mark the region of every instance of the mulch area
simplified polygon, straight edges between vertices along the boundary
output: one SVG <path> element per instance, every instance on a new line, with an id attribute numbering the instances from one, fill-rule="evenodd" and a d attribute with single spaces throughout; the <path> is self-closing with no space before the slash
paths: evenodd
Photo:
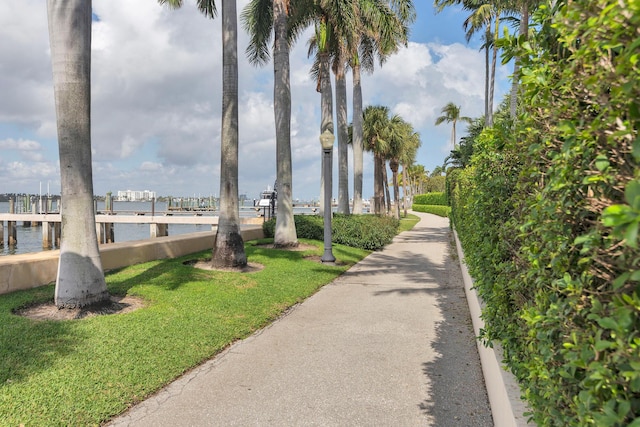
<path id="1" fill-rule="evenodd" d="M 134 296 L 114 296 L 110 297 L 110 301 L 81 308 L 75 308 L 71 309 L 67 308 L 60 309 L 51 301 L 29 306 L 16 310 L 15 314 L 35 320 L 68 320 L 81 319 L 101 315 L 122 314 L 134 311 L 145 306 L 145 301 L 141 298 Z"/>

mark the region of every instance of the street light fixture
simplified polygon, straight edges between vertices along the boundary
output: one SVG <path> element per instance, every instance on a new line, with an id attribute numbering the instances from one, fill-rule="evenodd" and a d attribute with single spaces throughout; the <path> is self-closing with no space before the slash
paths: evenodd
<path id="1" fill-rule="evenodd" d="M 332 152 L 335 137 L 332 132 L 327 129 L 320 136 L 320 142 L 322 147 L 324 159 L 323 163 L 324 189 L 324 252 L 321 258 L 322 263 L 332 263 L 336 260 L 332 252 L 332 229 L 331 225 L 332 215 L 331 199 L 332 191 Z"/>

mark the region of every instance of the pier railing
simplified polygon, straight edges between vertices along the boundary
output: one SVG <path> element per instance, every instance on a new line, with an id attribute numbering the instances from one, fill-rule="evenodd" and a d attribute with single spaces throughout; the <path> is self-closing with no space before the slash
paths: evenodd
<path id="1" fill-rule="evenodd" d="M 168 236 L 168 224 L 207 225 L 211 225 L 212 231 L 216 229 L 219 220 L 219 216 L 193 215 L 175 215 L 168 213 L 157 215 L 147 215 L 147 213 L 140 213 L 132 215 L 96 214 L 95 219 L 99 243 L 115 243 L 114 229 L 113 225 L 117 223 L 138 224 L 150 224 L 150 238 Z M 0 246 L 5 245 L 5 221 L 6 223 L 7 244 L 11 246 L 17 244 L 17 228 L 19 221 L 28 226 L 42 225 L 42 247 L 46 250 L 60 245 L 61 214 L 7 213 L 0 213 Z M 241 224 L 262 224 L 262 218 L 241 218 Z"/>

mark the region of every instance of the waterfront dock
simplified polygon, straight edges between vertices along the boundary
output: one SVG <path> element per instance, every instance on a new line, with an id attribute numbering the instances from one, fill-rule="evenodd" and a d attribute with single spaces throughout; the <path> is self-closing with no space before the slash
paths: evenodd
<path id="1" fill-rule="evenodd" d="M 117 223 L 136 224 L 150 224 L 150 238 L 154 238 L 168 236 L 169 224 L 206 225 L 211 225 L 212 232 L 216 229 L 220 217 L 214 216 L 197 214 L 185 215 L 176 215 L 167 212 L 159 214 L 144 212 L 133 212 L 129 214 L 111 213 L 107 214 L 103 213 L 96 214 L 96 227 L 99 243 L 115 243 L 115 238 L 113 225 Z M 61 215 L 57 213 L 40 214 L 32 213 L 0 213 L 0 246 L 5 245 L 5 229 L 7 234 L 6 244 L 10 246 L 17 244 L 17 228 L 19 223 L 28 226 L 41 224 L 42 228 L 42 249 L 49 249 L 53 247 L 59 247 L 61 222 Z M 262 224 L 263 218 L 258 217 L 251 218 L 241 218 L 241 224 Z"/>

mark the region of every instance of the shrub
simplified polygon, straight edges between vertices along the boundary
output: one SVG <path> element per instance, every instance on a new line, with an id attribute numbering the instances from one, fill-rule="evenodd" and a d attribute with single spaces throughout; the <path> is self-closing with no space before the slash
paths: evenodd
<path id="1" fill-rule="evenodd" d="M 388 216 L 364 215 L 335 215 L 332 224 L 333 242 L 353 247 L 370 250 L 377 250 L 381 249 L 392 240 L 397 233 L 399 224 L 399 220 Z"/>
<path id="2" fill-rule="evenodd" d="M 446 206 L 448 205 L 445 194 L 444 192 L 431 192 L 433 193 L 428 193 L 414 196 L 413 203 L 419 205 L 433 205 Z"/>
<path id="3" fill-rule="evenodd" d="M 427 177 L 423 185 L 422 190 L 428 193 L 433 192 L 439 192 L 444 191 L 445 187 L 445 176 L 435 176 L 431 177 Z"/>
<path id="4" fill-rule="evenodd" d="M 294 221 L 298 238 L 304 238 L 316 240 L 323 240 L 324 236 L 324 226 L 323 217 L 316 215 L 294 215 Z M 275 227 L 276 219 L 275 217 L 268 220 L 263 223 L 263 230 L 265 237 L 273 238 L 275 234 Z"/>
<path id="5" fill-rule="evenodd" d="M 451 207 L 447 206 L 435 205 L 430 205 L 412 204 L 412 210 L 418 212 L 428 213 L 437 215 L 443 217 L 449 217 L 451 211 Z"/>
<path id="6" fill-rule="evenodd" d="M 334 214 L 332 222 L 332 242 L 366 250 L 379 250 L 391 241 L 398 231 L 399 221 L 392 217 L 369 215 L 348 215 Z M 316 215 L 294 215 L 297 237 L 318 240 L 324 240 L 324 226 L 323 217 Z M 275 218 L 263 222 L 263 230 L 266 237 L 273 237 L 275 230 Z"/>

